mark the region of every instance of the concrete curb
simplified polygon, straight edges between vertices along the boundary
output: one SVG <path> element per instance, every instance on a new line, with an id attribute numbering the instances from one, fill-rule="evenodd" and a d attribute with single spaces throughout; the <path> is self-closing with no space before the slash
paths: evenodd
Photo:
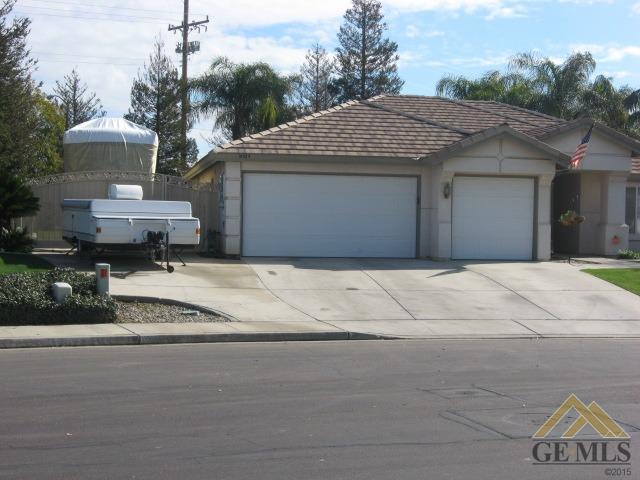
<path id="1" fill-rule="evenodd" d="M 0 338 L 0 349 L 38 348 L 95 346 L 151 345 L 210 343 L 264 342 L 322 341 L 375 340 L 392 338 L 377 335 L 345 332 L 347 331 L 335 331 L 333 332 L 266 332 L 244 333 L 216 333 L 194 334 L 134 334 L 76 337 L 26 338 Z"/>
<path id="2" fill-rule="evenodd" d="M 234 317 L 221 311 L 211 308 L 195 304 L 167 298 L 142 296 L 130 295 L 110 295 L 114 300 L 131 303 L 135 302 L 144 303 L 157 303 L 161 304 L 181 307 L 187 309 L 201 311 L 199 312 L 214 314 L 232 321 L 239 321 Z"/>
<path id="3" fill-rule="evenodd" d="M 525 339 L 535 340 L 552 339 L 625 339 L 636 340 L 640 335 L 577 335 L 573 334 L 561 335 L 554 334 L 540 335 L 467 335 L 392 336 L 346 331 L 307 332 L 269 332 L 178 334 L 136 334 L 122 327 L 123 334 L 114 335 L 63 337 L 0 338 L 0 349 L 71 347 L 104 346 L 150 345 L 187 344 L 210 343 L 232 343 L 322 341 L 400 340 L 502 340 Z"/>

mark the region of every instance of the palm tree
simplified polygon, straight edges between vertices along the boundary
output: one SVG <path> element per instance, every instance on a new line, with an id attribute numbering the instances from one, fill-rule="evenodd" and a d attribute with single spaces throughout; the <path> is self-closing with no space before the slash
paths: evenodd
<path id="1" fill-rule="evenodd" d="M 191 82 L 191 89 L 196 97 L 195 109 L 198 115 L 216 115 L 215 126 L 223 131 L 225 136 L 235 140 L 290 120 L 295 116 L 293 109 L 288 103 L 288 99 L 292 92 L 295 77 L 281 75 L 264 62 L 235 64 L 223 56 L 214 60 L 208 71 Z"/>
<path id="2" fill-rule="evenodd" d="M 579 114 L 586 115 L 598 120 L 612 128 L 629 133 L 632 128 L 632 122 L 629 108 L 625 105 L 625 101 L 631 96 L 633 92 L 630 88 L 625 86 L 618 89 L 612 82 L 611 78 L 599 75 L 583 93 L 580 103 L 580 110 Z"/>
<path id="3" fill-rule="evenodd" d="M 543 113 L 567 119 L 573 119 L 580 110 L 580 101 L 584 93 L 589 87 L 589 79 L 595 68 L 596 64 L 591 54 L 587 52 L 571 54 L 563 63 L 559 64 L 548 58 L 539 57 L 529 53 L 525 53 L 517 55 L 511 59 L 510 64 L 511 69 L 528 79 L 536 92 L 536 102 L 535 109 Z"/>
<path id="4" fill-rule="evenodd" d="M 490 71 L 478 79 L 474 80 L 461 76 L 446 76 L 440 79 L 436 87 L 437 94 L 457 99 L 480 100 L 491 100 L 527 108 L 532 107 L 535 103 L 535 92 L 529 81 L 520 74 L 511 72 L 505 75 L 498 71 Z"/>
<path id="5" fill-rule="evenodd" d="M 630 117 L 630 122 L 637 126 L 640 126 L 640 89 L 633 91 L 631 91 L 624 101 L 624 105 L 629 113 Z"/>

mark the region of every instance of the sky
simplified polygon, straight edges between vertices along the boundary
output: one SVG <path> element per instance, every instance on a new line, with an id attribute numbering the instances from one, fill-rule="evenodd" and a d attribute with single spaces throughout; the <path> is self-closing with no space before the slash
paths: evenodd
<path id="1" fill-rule="evenodd" d="M 532 52 L 560 61 L 572 52 L 591 51 L 597 62 L 597 73 L 613 77 L 615 84 L 640 88 L 640 0 L 382 0 L 388 36 L 399 45 L 399 74 L 406 81 L 402 93 L 434 95 L 436 82 L 444 75 L 478 76 L 487 71 L 506 68 L 509 58 L 518 52 Z M 39 61 L 35 78 L 42 83 L 45 92 L 50 93 L 56 81 L 75 68 L 91 90 L 98 94 L 109 116 L 122 116 L 129 108 L 131 83 L 149 57 L 155 38 L 161 38 L 178 66 L 181 60 L 174 50 L 180 37 L 168 31 L 169 24 L 180 24 L 182 17 L 183 0 L 18 0 L 13 13 L 33 19 L 28 41 L 32 54 Z M 318 41 L 329 51 L 335 51 L 337 31 L 351 0 L 191 0 L 191 21 L 210 18 L 207 31 L 193 32 L 189 40 L 200 40 L 202 50 L 189 58 L 189 77 L 205 72 L 214 57 L 224 55 L 236 62 L 267 61 L 283 73 L 298 72 L 308 48 Z M 190 134 L 198 143 L 201 157 L 211 149 L 206 139 L 211 135 L 213 119 L 201 119 Z"/>

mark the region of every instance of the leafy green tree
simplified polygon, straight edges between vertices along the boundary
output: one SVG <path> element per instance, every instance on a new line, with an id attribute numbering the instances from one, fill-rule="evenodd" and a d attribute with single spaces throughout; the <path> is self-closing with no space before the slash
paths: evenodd
<path id="1" fill-rule="evenodd" d="M 22 178 L 12 174 L 0 175 L 0 251 L 28 251 L 32 249 L 33 241 L 25 230 L 12 224 L 12 220 L 21 217 L 33 215 L 39 210 L 39 199 L 35 197 L 31 188 Z"/>
<path id="2" fill-rule="evenodd" d="M 32 172 L 33 176 L 39 176 L 57 173 L 63 171 L 63 138 L 65 130 L 65 119 L 59 108 L 52 102 L 43 93 L 39 92 L 35 97 L 36 121 L 34 129 L 35 134 L 34 136 L 37 140 L 34 145 L 35 149 L 33 153 L 35 160 Z"/>
<path id="3" fill-rule="evenodd" d="M 54 93 L 52 97 L 63 113 L 67 130 L 79 124 L 90 120 L 97 117 L 103 117 L 106 113 L 103 109 L 101 102 L 96 93 L 88 91 L 88 86 L 81 80 L 77 71 L 73 69 L 70 74 L 66 75 L 62 82 L 56 81 L 56 85 L 53 89 Z"/>
<path id="4" fill-rule="evenodd" d="M 34 102 L 37 86 L 31 75 L 36 63 L 30 56 L 26 43 L 30 25 L 29 19 L 17 17 L 9 18 L 15 4 L 15 0 L 0 0 L 0 169 L 3 173 L 10 172 L 30 174 L 34 163 L 33 148 L 35 141 L 33 137 L 33 127 L 36 119 Z"/>
<path id="5" fill-rule="evenodd" d="M 335 63 L 329 56 L 326 50 L 317 42 L 306 54 L 305 61 L 301 68 L 300 75 L 300 81 L 297 89 L 302 108 L 306 112 L 316 112 L 330 108 L 335 104 L 336 93 L 333 84 L 333 74 Z"/>
<path id="6" fill-rule="evenodd" d="M 47 100 L 31 76 L 37 62 L 31 57 L 26 45 L 30 24 L 29 19 L 18 17 L 9 18 L 16 1 L 13 0 L 0 0 L 0 170 L 5 174 L 13 174 L 29 177 L 58 172 L 61 168 L 62 135 L 65 127 L 60 128 L 60 117 L 56 107 Z"/>
<path id="7" fill-rule="evenodd" d="M 0 228 L 11 229 L 11 220 L 16 218 L 33 215 L 39 210 L 39 199 L 35 197 L 31 188 L 27 183 L 18 176 L 9 174 L 10 175 L 0 175 Z"/>
<path id="8" fill-rule="evenodd" d="M 215 127 L 221 129 L 224 138 L 238 139 L 284 122 L 289 121 L 295 117 L 295 107 L 290 103 L 296 76 L 284 76 L 275 71 L 271 66 L 263 62 L 235 64 L 226 58 L 222 57 L 214 60 L 207 72 L 192 81 L 190 87 L 196 98 L 195 109 L 200 116 L 216 116 Z"/>
<path id="9" fill-rule="evenodd" d="M 337 74 L 335 85 L 339 92 L 340 102 L 355 99 L 366 99 L 381 94 L 399 94 L 404 83 L 400 78 L 397 71 L 397 64 L 399 57 L 397 53 L 398 45 L 383 36 L 388 27 L 383 20 L 382 5 L 378 0 L 352 0 L 352 7 L 346 11 L 343 22 L 338 34 L 339 45 L 336 50 Z"/>
<path id="10" fill-rule="evenodd" d="M 181 98 L 179 74 L 177 69 L 165 52 L 163 42 L 158 39 L 155 43 L 153 52 L 150 56 L 148 65 L 144 65 L 144 70 L 140 72 L 131 89 L 131 106 L 124 118 L 153 130 L 158 134 L 159 143 L 158 152 L 158 172 L 173 175 L 182 175 L 190 165 L 197 160 L 198 152 L 196 142 L 189 138 L 187 162 L 183 162 L 181 154 L 182 141 L 181 136 Z"/>

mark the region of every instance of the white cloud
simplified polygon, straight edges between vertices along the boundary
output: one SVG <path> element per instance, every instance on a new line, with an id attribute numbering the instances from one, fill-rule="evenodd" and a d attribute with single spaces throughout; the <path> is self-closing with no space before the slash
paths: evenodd
<path id="1" fill-rule="evenodd" d="M 603 75 L 607 77 L 611 77 L 615 80 L 618 80 L 631 77 L 635 77 L 638 75 L 633 72 L 625 70 L 620 70 L 618 71 L 606 71 L 602 72 Z"/>
<path id="2" fill-rule="evenodd" d="M 419 37 L 422 33 L 420 28 L 414 25 L 408 25 L 405 31 L 405 35 L 410 38 L 415 38 Z"/>
<path id="3" fill-rule="evenodd" d="M 589 52 L 593 54 L 597 62 L 618 62 L 630 57 L 640 57 L 640 45 L 628 45 L 624 46 L 611 44 L 610 45 L 594 44 L 575 44 L 570 46 L 570 49 L 575 52 Z"/>
<path id="4" fill-rule="evenodd" d="M 438 68 L 459 70 L 457 69 L 477 69 L 494 68 L 500 66 L 506 65 L 512 54 L 508 52 L 495 54 L 490 52 L 483 56 L 455 57 L 448 55 L 437 58 L 425 55 L 421 52 L 407 50 L 400 53 L 400 60 L 401 66 Z"/>
<path id="5" fill-rule="evenodd" d="M 637 2 L 631 6 L 631 9 L 632 13 L 636 14 L 640 14 L 640 2 Z"/>
<path id="6" fill-rule="evenodd" d="M 525 6 L 519 5 L 516 5 L 508 7 L 502 7 L 493 9 L 489 14 L 485 16 L 485 19 L 490 20 L 494 20 L 500 18 L 521 18 L 527 16 L 527 10 Z"/>
<path id="7" fill-rule="evenodd" d="M 438 30 L 428 30 L 426 31 L 422 28 L 416 25 L 411 24 L 406 27 L 405 31 L 405 35 L 409 38 L 434 38 L 444 36 L 445 32 Z"/>

